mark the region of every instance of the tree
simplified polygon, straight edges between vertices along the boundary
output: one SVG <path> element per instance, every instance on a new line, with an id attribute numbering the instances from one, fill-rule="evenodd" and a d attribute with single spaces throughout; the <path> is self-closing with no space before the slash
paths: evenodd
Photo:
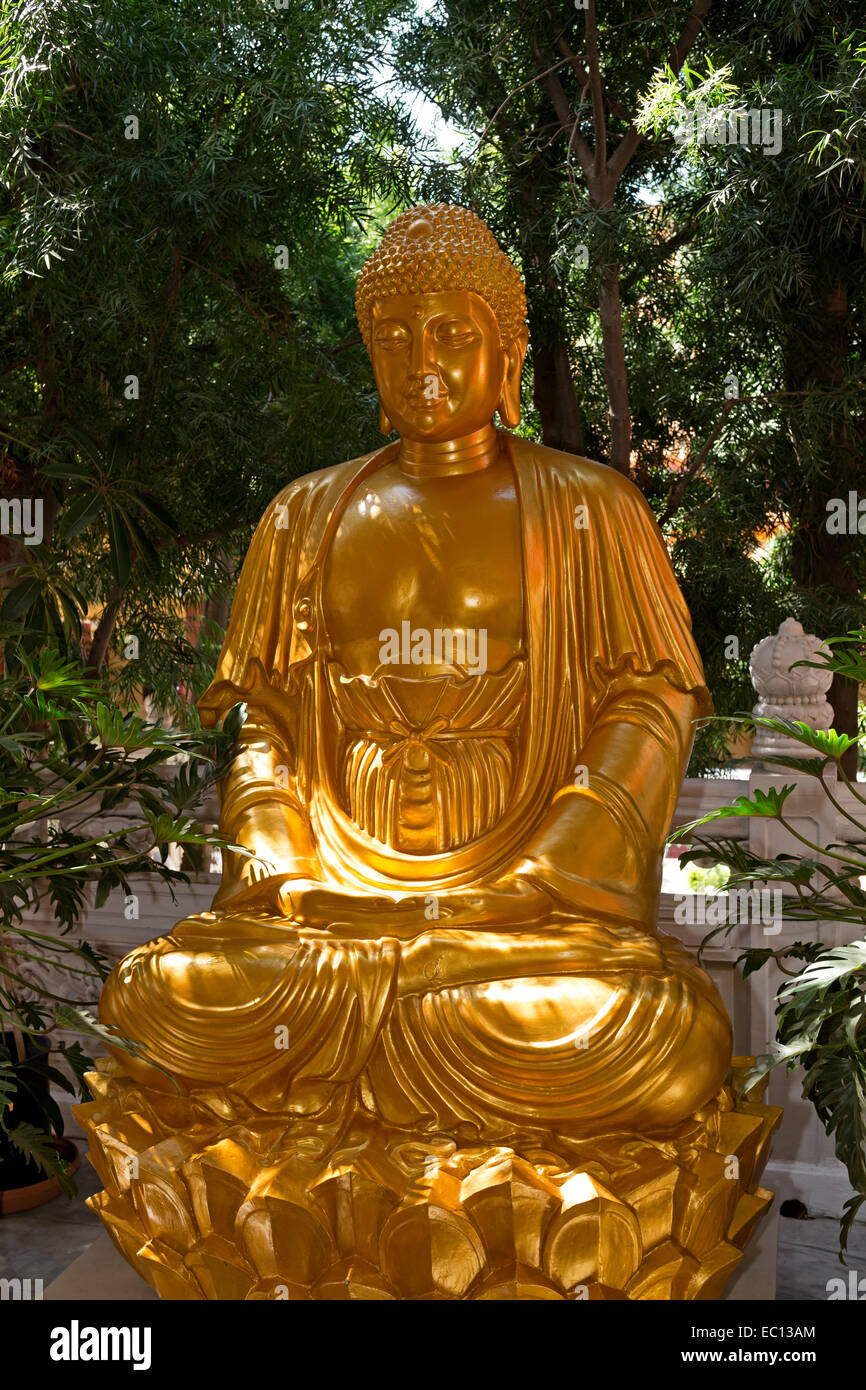
<path id="1" fill-rule="evenodd" d="M 532 352 L 533 391 L 544 443 L 583 454 L 586 441 L 573 380 L 574 346 L 568 335 L 568 298 L 576 256 L 581 269 L 591 263 L 609 414 L 607 436 L 594 439 L 598 456 L 627 475 L 631 470 L 631 417 L 620 283 L 621 264 L 639 224 L 641 182 L 655 177 L 675 148 L 671 138 L 657 140 L 640 130 L 636 120 L 642 97 L 662 64 L 680 70 L 700 33 L 710 0 L 664 5 L 635 16 L 628 2 L 607 6 L 601 19 L 594 0 L 585 6 L 527 6 L 523 0 L 494 5 L 488 0 L 445 0 L 415 24 L 398 45 L 401 72 L 441 105 L 445 115 L 472 130 L 478 144 L 454 173 L 456 186 L 469 200 L 479 200 L 507 244 L 520 256 L 526 281 Z M 662 245 L 667 256 L 691 233 L 687 229 Z"/>
<path id="2" fill-rule="evenodd" d="M 862 451 L 866 421 L 862 359 L 866 265 L 864 99 L 866 95 L 866 38 L 857 7 L 841 2 L 806 12 L 789 0 L 776 0 L 755 16 L 750 7 L 729 6 L 708 16 L 708 44 L 714 63 L 701 82 L 697 73 L 659 82 L 655 97 L 655 121 L 704 101 L 711 121 L 720 100 L 727 109 L 762 112 L 779 126 L 779 148 L 766 148 L 761 142 L 710 144 L 694 121 L 688 168 L 681 173 L 702 199 L 701 233 L 689 249 L 684 269 L 694 288 L 678 327 L 695 360 L 737 377 L 737 395 L 708 469 L 708 482 L 721 498 L 745 491 L 762 495 L 766 530 L 778 528 L 776 551 L 767 581 L 785 591 L 788 605 L 821 635 L 854 627 L 862 623 L 866 526 L 850 525 L 849 495 L 862 485 Z M 837 672 L 830 694 L 836 730 L 852 735 L 857 733 L 857 683 Z M 705 487 L 699 476 L 706 460 L 687 477 L 676 506 L 685 517 Z M 833 525 L 833 517 L 844 500 L 845 525 Z M 846 771 L 856 767 L 856 749 L 846 753 Z"/>
<path id="3" fill-rule="evenodd" d="M 361 252 L 359 222 L 374 196 L 406 188 L 411 124 L 377 87 L 373 68 L 381 35 L 401 7 L 383 0 L 353 0 L 338 13 L 314 0 L 284 6 L 214 0 L 29 0 L 0 6 L 1 103 L 0 255 L 4 264 L 0 345 L 2 478 L 7 501 L 39 505 L 42 544 L 5 536 L 5 619 L 74 643 L 85 612 L 96 618 L 89 663 L 98 672 L 114 647 L 121 690 L 152 690 L 164 704 L 201 684 L 212 649 L 190 641 L 186 617 L 223 593 L 250 529 L 273 494 L 291 477 L 363 452 L 377 443 L 372 382 L 353 320 L 353 279 Z"/>
<path id="4" fill-rule="evenodd" d="M 851 533 L 837 546 L 826 531 L 827 503 L 852 488 L 862 412 L 860 317 L 862 310 L 862 36 L 853 7 L 841 3 L 813 12 L 783 0 L 757 15 L 750 4 L 605 5 L 603 17 L 594 7 L 491 5 L 483 0 L 444 0 L 417 24 L 401 48 L 404 70 L 472 133 L 471 142 L 431 177 L 430 186 L 472 201 L 522 263 L 528 286 L 535 415 L 528 411 L 527 428 L 540 428 L 545 441 L 629 470 L 657 512 L 689 603 L 718 709 L 731 712 L 752 701 L 746 661 L 750 648 L 790 612 L 823 634 L 858 624 L 862 591 L 862 538 Z M 677 127 L 700 104 L 784 112 L 782 151 L 766 152 L 762 139 L 745 144 L 684 138 Z M 699 735 L 692 770 L 704 770 L 726 759 L 730 730 L 715 724 Z M 838 729 L 856 732 L 856 690 L 838 677 L 832 693 Z"/>

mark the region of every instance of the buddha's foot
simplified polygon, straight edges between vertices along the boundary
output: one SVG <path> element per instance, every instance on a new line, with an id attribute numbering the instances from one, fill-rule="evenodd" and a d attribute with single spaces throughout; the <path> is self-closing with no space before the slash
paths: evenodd
<path id="1" fill-rule="evenodd" d="M 733 1105 L 727 1093 L 665 1140 L 620 1135 L 576 1142 L 530 1137 L 526 1143 L 462 1145 L 447 1137 L 389 1130 L 363 1115 L 344 1133 L 307 1122 L 232 1114 L 216 1094 L 182 1100 L 141 1088 L 108 1060 L 87 1078 L 96 1099 L 77 1108 L 104 1191 L 90 1199 L 122 1254 L 154 1289 L 165 1299 L 563 1299 L 684 1300 L 717 1298 L 742 1256 L 746 1242 L 773 1195 L 757 1186 L 781 1112 L 749 1099 Z"/>

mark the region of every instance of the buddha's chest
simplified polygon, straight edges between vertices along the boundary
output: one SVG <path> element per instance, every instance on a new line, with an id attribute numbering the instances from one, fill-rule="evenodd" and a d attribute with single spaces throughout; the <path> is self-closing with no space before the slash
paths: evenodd
<path id="1" fill-rule="evenodd" d="M 499 671 L 521 650 L 523 635 L 523 571 L 520 511 L 511 468 L 504 462 L 474 474 L 428 480 L 407 479 L 396 465 L 382 471 L 358 489 L 346 507 L 330 547 L 324 573 L 323 610 L 332 656 L 351 674 L 371 675 L 386 664 L 405 674 L 420 677 L 464 664 L 460 652 L 485 652 L 485 669 Z"/>

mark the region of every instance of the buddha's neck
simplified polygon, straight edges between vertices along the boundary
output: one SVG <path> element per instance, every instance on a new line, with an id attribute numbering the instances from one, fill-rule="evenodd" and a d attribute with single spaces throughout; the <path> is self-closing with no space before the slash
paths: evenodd
<path id="1" fill-rule="evenodd" d="M 406 473 L 416 477 L 430 477 L 456 475 L 478 471 L 490 465 L 500 456 L 499 435 L 492 422 L 478 430 L 454 440 L 435 442 L 409 440 L 401 436 L 398 458 L 399 465 Z"/>

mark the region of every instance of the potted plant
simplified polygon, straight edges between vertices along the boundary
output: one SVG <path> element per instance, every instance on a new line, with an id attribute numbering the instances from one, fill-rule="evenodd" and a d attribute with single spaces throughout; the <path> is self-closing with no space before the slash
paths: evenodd
<path id="1" fill-rule="evenodd" d="M 51 1064 L 47 1039 L 28 1036 L 19 1030 L 10 1030 L 2 1035 L 0 1046 L 0 1065 L 3 1069 L 6 1088 L 3 1096 L 5 1123 L 0 1133 L 0 1214 L 6 1215 L 41 1204 L 63 1191 L 74 1196 L 75 1186 L 71 1179 L 79 1164 L 78 1148 L 63 1135 L 64 1126 L 62 1112 L 50 1092 L 53 1083 L 72 1095 L 76 1090 L 69 1077 Z"/>

